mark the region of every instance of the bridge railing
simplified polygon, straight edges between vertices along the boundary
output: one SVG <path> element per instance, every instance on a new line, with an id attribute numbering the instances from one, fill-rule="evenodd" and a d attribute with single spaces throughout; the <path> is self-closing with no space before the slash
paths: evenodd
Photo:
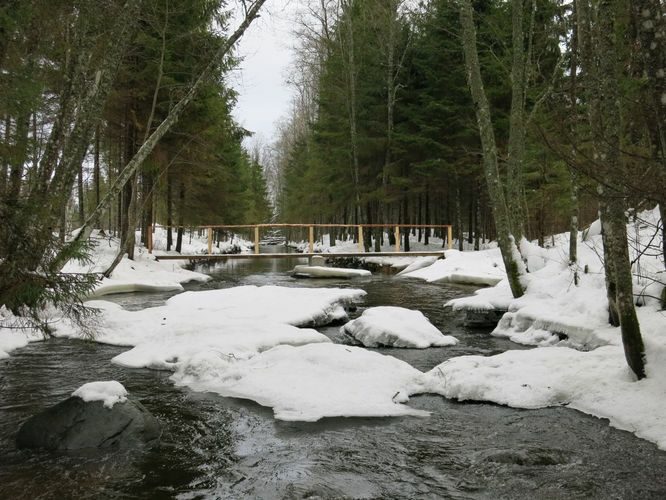
<path id="1" fill-rule="evenodd" d="M 353 228 L 357 230 L 357 237 L 359 253 L 365 253 L 364 234 L 364 229 L 369 228 L 393 229 L 395 238 L 394 248 L 396 253 L 401 251 L 401 228 L 418 229 L 446 229 L 446 240 L 448 249 L 452 249 L 452 225 L 416 224 L 311 224 L 268 223 L 264 224 L 244 225 L 218 225 L 194 226 L 193 229 L 205 229 L 207 233 L 207 254 L 212 255 L 214 229 L 235 230 L 254 230 L 254 253 L 259 255 L 260 233 L 261 229 L 282 228 L 308 228 L 308 248 L 310 254 L 314 253 L 314 228 Z M 147 237 L 148 252 L 153 253 L 153 226 L 148 226 Z"/>

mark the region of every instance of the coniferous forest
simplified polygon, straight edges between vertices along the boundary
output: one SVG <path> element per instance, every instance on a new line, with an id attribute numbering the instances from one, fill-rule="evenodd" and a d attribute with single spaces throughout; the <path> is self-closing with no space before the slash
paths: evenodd
<path id="1" fill-rule="evenodd" d="M 666 0 L 5 0 L 0 3 L 0 498 L 666 498 L 666 21 Z"/>

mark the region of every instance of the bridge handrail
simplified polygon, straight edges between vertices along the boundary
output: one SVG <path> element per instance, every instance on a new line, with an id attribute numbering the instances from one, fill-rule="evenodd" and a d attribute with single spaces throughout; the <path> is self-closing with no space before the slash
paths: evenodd
<path id="1" fill-rule="evenodd" d="M 358 245 L 361 253 L 365 253 L 363 230 L 365 228 L 388 228 L 393 227 L 395 232 L 395 252 L 400 252 L 400 228 L 427 229 L 447 229 L 447 244 L 449 251 L 452 247 L 452 226 L 447 224 L 334 224 L 272 223 L 264 223 L 260 224 L 222 225 L 213 225 L 191 226 L 196 229 L 207 229 L 207 247 L 208 255 L 212 255 L 213 237 L 213 229 L 254 229 L 254 254 L 259 254 L 260 228 L 308 228 L 309 237 L 308 242 L 309 253 L 314 253 L 314 228 L 357 228 L 358 232 Z M 149 225 L 147 229 L 147 242 L 148 252 L 152 255 L 153 247 L 153 226 Z"/>

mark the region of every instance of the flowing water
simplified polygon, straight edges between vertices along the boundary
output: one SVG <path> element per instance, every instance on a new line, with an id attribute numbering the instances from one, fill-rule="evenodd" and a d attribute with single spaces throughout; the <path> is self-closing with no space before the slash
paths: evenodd
<path id="1" fill-rule="evenodd" d="M 463 404 L 428 395 L 411 398 L 410 406 L 431 411 L 431 417 L 371 418 L 331 418 L 313 424 L 274 421 L 271 410 L 250 402 L 173 387 L 166 372 L 119 368 L 108 362 L 125 348 L 69 340 L 50 340 L 15 351 L 9 359 L 0 361 L 0 499 L 29 498 L 553 498 L 666 498 L 666 453 L 626 432 L 610 428 L 607 421 L 564 408 L 518 410 L 490 404 Z M 76 388 L 87 381 L 117 379 L 163 423 L 162 443 L 156 450 L 127 452 L 53 453 L 15 450 L 14 439 L 18 426 L 29 416 L 66 398 Z M 520 347 L 460 325 L 457 316 L 441 307 L 446 300 L 472 293 L 470 288 L 431 284 L 380 274 L 352 281 L 293 280 L 286 272 L 295 262 L 280 261 L 234 262 L 208 269 L 215 279 L 189 289 L 222 288 L 246 284 L 296 286 L 336 286 L 365 288 L 369 295 L 354 316 L 370 305 L 395 305 L 422 310 L 441 331 L 457 336 L 461 343 L 454 347 L 426 349 L 379 349 L 426 371 L 449 357 L 467 354 L 488 355 Z M 170 294 L 129 294 L 111 298 L 133 310 L 161 304 Z M 325 327 L 320 330 L 339 342 L 338 327 Z"/>

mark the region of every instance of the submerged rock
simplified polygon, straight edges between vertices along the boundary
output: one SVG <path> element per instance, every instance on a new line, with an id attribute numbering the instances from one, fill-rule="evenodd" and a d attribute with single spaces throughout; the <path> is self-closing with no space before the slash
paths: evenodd
<path id="1" fill-rule="evenodd" d="M 17 436 L 17 448 L 43 448 L 51 450 L 73 450 L 89 448 L 133 448 L 143 446 L 151 447 L 158 444 L 161 433 L 161 426 L 155 417 L 140 403 L 129 399 L 115 404 L 110 408 L 101 400 L 85 402 L 82 398 L 74 396 L 28 419 L 21 427 Z"/>
<path id="2" fill-rule="evenodd" d="M 464 325 L 473 328 L 495 328 L 506 312 L 506 310 L 493 309 L 487 310 L 481 310 L 465 309 Z"/>

